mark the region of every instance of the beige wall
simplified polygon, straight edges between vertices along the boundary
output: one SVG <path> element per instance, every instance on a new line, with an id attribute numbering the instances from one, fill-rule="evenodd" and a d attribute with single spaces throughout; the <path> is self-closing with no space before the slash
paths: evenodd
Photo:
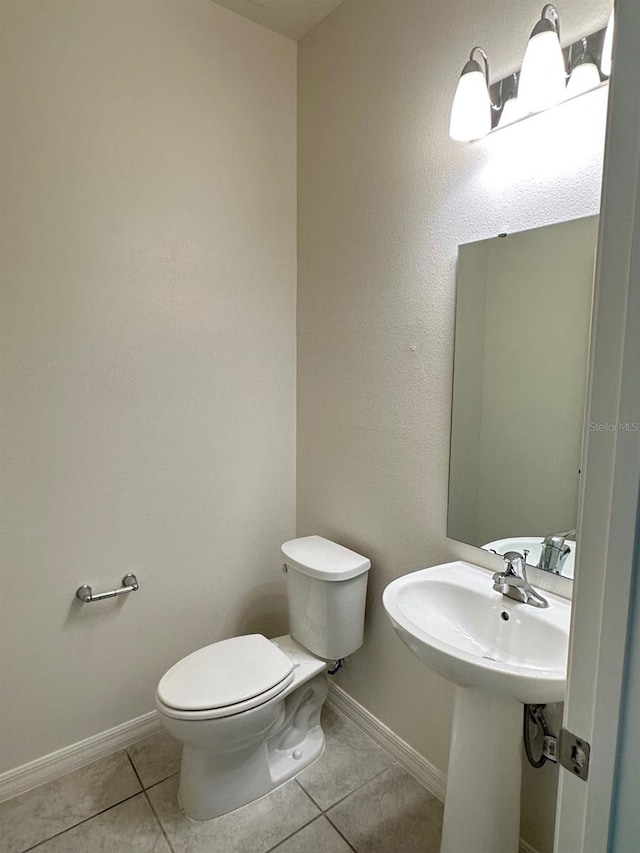
<path id="1" fill-rule="evenodd" d="M 347 0 L 299 45 L 298 533 L 322 533 L 372 557 L 365 647 L 349 661 L 339 682 L 357 699 L 440 768 L 446 769 L 453 689 L 420 664 L 394 635 L 380 605 L 383 586 L 404 572 L 458 557 L 490 563 L 490 556 L 445 538 L 456 256 L 458 244 L 595 213 L 599 206 L 605 91 L 599 91 L 469 146 L 448 140 L 448 115 L 457 79 L 471 47 L 479 42 L 489 51 L 495 77 L 516 68 L 540 8 L 536 3 L 460 0 L 440 5 L 417 0 Z M 525 772 L 523 835 L 542 852 L 551 848 L 555 772 Z M 567 0 L 562 7 L 564 40 L 603 26 L 609 13 L 609 0 Z"/>
<path id="2" fill-rule="evenodd" d="M 0 772 L 150 711 L 158 678 L 179 657 L 203 644 L 246 630 L 279 631 L 286 625 L 278 545 L 294 533 L 295 367 L 295 246 L 296 44 L 203 0 L 3 0 L 0 49 L 3 122 L 2 405 L 5 422 L 1 645 Z M 128 570 L 138 573 L 141 590 L 120 600 L 87 606 L 73 600 L 76 587 L 86 581 L 97 590 L 115 587 Z"/>

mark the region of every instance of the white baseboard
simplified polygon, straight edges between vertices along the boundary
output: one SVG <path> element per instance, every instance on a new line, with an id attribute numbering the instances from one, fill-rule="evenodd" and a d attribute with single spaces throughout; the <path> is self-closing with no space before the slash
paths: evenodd
<path id="1" fill-rule="evenodd" d="M 4 801 L 113 753 L 161 729 L 156 710 L 144 715 L 9 771 L 0 775 L 0 802 Z"/>
<path id="2" fill-rule="evenodd" d="M 446 788 L 446 774 L 430 762 L 336 684 L 333 681 L 330 685 L 328 701 L 329 705 L 349 719 L 381 747 L 402 767 L 440 801 L 444 803 Z M 518 853 L 538 853 L 533 847 L 521 839 Z"/>
<path id="3" fill-rule="evenodd" d="M 328 702 L 334 708 L 354 723 L 389 754 L 392 758 L 439 800 L 444 803 L 446 788 L 446 775 L 367 710 L 336 684 L 332 682 L 330 686 Z"/>

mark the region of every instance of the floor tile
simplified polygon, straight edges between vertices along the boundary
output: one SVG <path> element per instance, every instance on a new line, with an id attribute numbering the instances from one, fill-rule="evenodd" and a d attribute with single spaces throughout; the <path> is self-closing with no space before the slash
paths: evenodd
<path id="1" fill-rule="evenodd" d="M 298 776 L 298 781 L 321 808 L 325 810 L 388 767 L 392 763 L 391 758 L 357 727 L 343 716 L 334 710 L 325 706 L 323 713 L 322 724 L 326 739 L 325 751 L 321 758 Z"/>
<path id="2" fill-rule="evenodd" d="M 320 817 L 274 849 L 273 853 L 353 853 L 352 849 L 324 817 Z"/>
<path id="3" fill-rule="evenodd" d="M 149 787 L 179 772 L 181 757 L 181 744 L 163 730 L 132 745 L 127 750 L 144 787 Z"/>
<path id="4" fill-rule="evenodd" d="M 412 777 L 399 767 L 393 766 L 359 789 L 331 809 L 327 815 L 354 848 L 361 853 L 438 853 L 441 833 L 443 805 Z"/>
<path id="5" fill-rule="evenodd" d="M 0 853 L 18 853 L 136 794 L 142 789 L 125 752 L 121 751 L 0 804 Z"/>
<path id="6" fill-rule="evenodd" d="M 36 848 L 35 853 L 111 853 L 123 851 L 130 853 L 170 853 L 170 849 L 144 794 L 139 795 L 45 842 Z"/>
<path id="7" fill-rule="evenodd" d="M 178 777 L 173 777 L 148 790 L 149 798 L 176 853 L 265 853 L 318 815 L 318 810 L 294 780 L 257 801 L 228 814 L 210 821 L 191 821 L 180 812 L 177 800 Z"/>

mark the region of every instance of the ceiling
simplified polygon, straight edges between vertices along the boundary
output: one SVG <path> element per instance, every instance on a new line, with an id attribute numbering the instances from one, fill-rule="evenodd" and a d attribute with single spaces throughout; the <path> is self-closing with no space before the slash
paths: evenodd
<path id="1" fill-rule="evenodd" d="M 299 40 L 344 1 L 342 0 L 214 0 L 217 4 L 240 14 L 266 27 L 295 40 Z"/>

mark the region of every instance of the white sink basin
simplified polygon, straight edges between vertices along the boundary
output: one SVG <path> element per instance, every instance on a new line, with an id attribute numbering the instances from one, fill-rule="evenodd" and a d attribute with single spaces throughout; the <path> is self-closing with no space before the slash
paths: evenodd
<path id="1" fill-rule="evenodd" d="M 459 561 L 405 575 L 392 582 L 384 591 L 383 603 L 397 633 L 409 648 L 433 670 L 460 686 L 481 688 L 529 704 L 563 701 L 565 691 L 570 615 L 570 602 L 545 592 L 550 608 L 539 609 L 510 599 L 492 590 L 492 572 Z"/>
<path id="2" fill-rule="evenodd" d="M 493 551 L 502 555 L 510 550 L 522 553 L 526 550 L 529 552 L 527 556 L 527 565 L 537 566 L 541 555 L 544 536 L 536 536 L 534 537 L 512 537 L 489 542 L 481 547 L 485 550 Z M 567 538 L 566 543 L 570 550 L 562 565 L 561 576 L 574 579 L 575 566 L 576 542 Z"/>
<path id="3" fill-rule="evenodd" d="M 518 853 L 519 843 L 523 705 L 562 701 L 564 696 L 570 619 L 570 602 L 544 591 L 550 607 L 541 609 L 510 599 L 493 590 L 492 572 L 460 561 L 408 574 L 392 582 L 384 591 L 383 603 L 393 625 L 403 642 L 429 667 L 456 684 L 447 786 L 440 853 Z"/>

